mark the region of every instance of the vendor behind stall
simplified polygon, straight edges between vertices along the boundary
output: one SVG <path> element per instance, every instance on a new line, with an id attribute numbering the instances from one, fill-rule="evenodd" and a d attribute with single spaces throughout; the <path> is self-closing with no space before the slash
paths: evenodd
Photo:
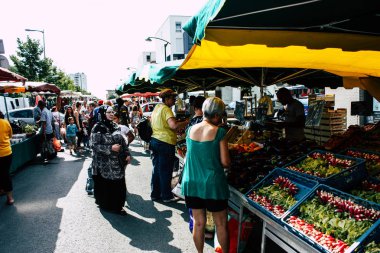
<path id="1" fill-rule="evenodd" d="M 279 102 L 284 105 L 284 112 L 282 116 L 284 117 L 284 122 L 282 126 L 285 128 L 285 136 L 287 140 L 293 141 L 297 141 L 297 142 L 305 140 L 304 130 L 305 126 L 305 120 L 304 107 L 302 103 L 292 97 L 291 93 L 288 89 L 284 88 L 280 88 L 276 94 Z"/>

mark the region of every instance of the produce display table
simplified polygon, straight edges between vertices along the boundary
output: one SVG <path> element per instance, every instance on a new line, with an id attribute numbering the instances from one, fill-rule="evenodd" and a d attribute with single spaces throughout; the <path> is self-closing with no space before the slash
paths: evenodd
<path id="1" fill-rule="evenodd" d="M 301 252 L 309 252 L 307 253 L 320 252 L 315 249 L 299 238 L 290 233 L 285 229 L 275 222 L 267 219 L 263 219 L 263 229 L 261 247 L 261 253 L 265 253 L 266 243 L 266 238 L 269 238 L 279 246 L 283 249 L 288 252 L 296 253 Z"/>
<path id="2" fill-rule="evenodd" d="M 308 244 L 298 237 L 294 235 L 288 231 L 265 214 L 248 203 L 244 195 L 234 188 L 234 187 L 229 186 L 231 194 L 229 201 L 229 207 L 239 212 L 238 244 L 237 247 L 237 253 L 242 251 L 239 238 L 241 237 L 241 232 L 243 220 L 243 215 L 246 210 L 263 220 L 261 251 L 263 253 L 265 252 L 266 244 L 266 239 L 269 238 L 275 243 L 283 249 L 288 252 L 311 252 L 309 253 L 320 252 Z"/>
<path id="3" fill-rule="evenodd" d="M 11 174 L 15 173 L 17 169 L 18 169 L 24 165 L 28 162 L 33 160 L 37 155 L 39 153 L 40 139 L 40 135 L 35 135 L 31 137 L 30 137 L 19 143 L 14 144 L 11 146 L 12 150 L 13 157 L 10 172 Z"/>

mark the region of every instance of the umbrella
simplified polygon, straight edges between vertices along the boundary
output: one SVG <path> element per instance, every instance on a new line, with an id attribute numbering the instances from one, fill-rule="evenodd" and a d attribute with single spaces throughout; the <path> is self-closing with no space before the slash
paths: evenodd
<path id="1" fill-rule="evenodd" d="M 292 0 L 277 1 L 257 0 L 248 1 L 240 0 L 210 0 L 199 13 L 189 20 L 184 29 L 193 39 L 195 43 L 179 70 L 189 69 L 232 68 L 253 67 L 322 70 L 341 76 L 345 87 L 358 86 L 365 88 L 378 98 L 380 97 L 380 90 L 372 87 L 380 84 L 380 36 L 379 17 L 380 6 L 377 0 L 352 1 L 336 0 L 312 0 L 308 1 Z"/>
<path id="2" fill-rule="evenodd" d="M 0 67 L 0 81 L 6 81 L 21 82 L 25 82 L 27 79 L 24 77 L 8 70 L 4 68 Z"/>

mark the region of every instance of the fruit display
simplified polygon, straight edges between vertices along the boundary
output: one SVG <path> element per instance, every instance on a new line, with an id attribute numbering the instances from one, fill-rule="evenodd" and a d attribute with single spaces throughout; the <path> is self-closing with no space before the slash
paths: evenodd
<path id="1" fill-rule="evenodd" d="M 380 183 L 377 183 L 372 181 L 364 180 L 361 184 L 350 191 L 350 194 L 357 196 L 363 199 L 364 199 L 380 204 Z"/>
<path id="2" fill-rule="evenodd" d="M 267 139 L 261 144 L 257 144 L 263 148 L 261 149 L 257 148 L 254 152 L 249 153 L 244 151 L 240 152 L 237 150 L 230 150 L 231 163 L 231 167 L 227 175 L 228 183 L 239 191 L 245 193 L 252 188 L 252 186 L 265 177 L 271 171 L 277 167 L 282 167 L 311 151 L 319 147 L 313 142 L 307 141 L 295 144 L 284 139 Z"/>
<path id="3" fill-rule="evenodd" d="M 346 169 L 347 169 L 355 165 L 355 161 L 347 159 L 339 158 L 335 155 L 331 153 L 324 153 L 316 151 L 311 153 L 304 159 L 298 163 L 285 167 L 288 169 L 299 172 L 304 173 L 321 178 L 326 178 L 339 173 Z"/>
<path id="4" fill-rule="evenodd" d="M 325 150 L 337 151 L 344 150 L 348 148 L 352 147 L 370 150 L 376 151 L 380 151 L 380 121 L 375 124 L 368 124 L 364 126 L 360 126 L 354 125 L 350 126 L 344 133 L 340 134 L 332 135 L 328 141 L 324 144 Z"/>
<path id="5" fill-rule="evenodd" d="M 304 237 L 306 237 L 321 247 L 329 252 L 344 252 L 359 238 L 368 231 L 372 230 L 376 222 L 380 217 L 379 207 L 371 204 L 365 204 L 356 199 L 352 199 L 346 196 L 341 196 L 337 193 L 325 187 L 318 187 L 314 195 L 312 195 L 307 199 L 296 209 L 283 220 Z"/>
<path id="6" fill-rule="evenodd" d="M 228 148 L 231 154 L 232 153 L 252 153 L 261 149 L 262 149 L 263 146 L 261 144 L 253 142 L 252 142 L 248 144 L 228 144 Z"/>
<path id="7" fill-rule="evenodd" d="M 374 175 L 379 173 L 380 171 L 380 155 L 377 154 L 372 152 L 366 151 L 357 150 L 353 149 L 349 149 L 344 152 L 344 155 L 350 156 L 358 158 L 361 158 L 366 160 L 366 167 L 367 171 L 370 175 Z"/>

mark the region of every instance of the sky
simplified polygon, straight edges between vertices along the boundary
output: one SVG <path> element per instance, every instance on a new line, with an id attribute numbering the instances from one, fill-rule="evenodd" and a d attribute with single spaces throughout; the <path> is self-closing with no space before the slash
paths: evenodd
<path id="1" fill-rule="evenodd" d="M 46 57 L 53 59 L 53 64 L 68 74 L 82 72 L 86 74 L 87 78 L 88 91 L 100 98 L 105 98 L 107 90 L 115 89 L 128 74 L 127 67 L 138 67 L 138 58 L 143 51 L 155 51 L 155 42 L 146 42 L 145 38 L 154 35 L 169 15 L 175 15 L 194 16 L 208 0 L 105 0 L 67 0 L 63 1 L 41 0 L 14 0 L 1 2 L 0 28 L 0 38 L 4 42 L 5 55 L 12 65 L 9 55 L 15 55 L 17 47 L 17 37 L 26 42 L 27 35 L 43 44 L 42 33 L 38 32 L 28 32 L 24 29 L 44 30 L 46 51 Z"/>

